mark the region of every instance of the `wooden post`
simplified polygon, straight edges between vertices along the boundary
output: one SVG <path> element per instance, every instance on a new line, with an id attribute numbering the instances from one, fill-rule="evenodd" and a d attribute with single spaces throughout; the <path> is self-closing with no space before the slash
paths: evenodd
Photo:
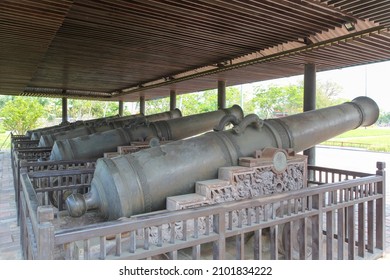
<path id="1" fill-rule="evenodd" d="M 144 96 L 140 96 L 140 114 L 146 115 L 145 114 L 145 98 Z"/>
<path id="2" fill-rule="evenodd" d="M 225 109 L 226 107 L 226 81 L 224 80 L 219 80 L 218 83 L 218 109 Z"/>
<path id="3" fill-rule="evenodd" d="M 314 195 L 313 194 L 312 201 L 312 208 L 317 209 L 318 211 L 318 215 L 315 215 L 311 217 L 312 221 L 312 259 L 314 260 L 318 260 L 322 257 L 323 243 L 323 235 L 322 231 L 323 219 L 323 207 L 322 205 L 323 197 L 322 193 Z"/>
<path id="4" fill-rule="evenodd" d="M 177 97 L 176 92 L 175 90 L 171 90 L 170 93 L 170 110 L 172 110 L 176 109 L 176 101 Z"/>
<path id="5" fill-rule="evenodd" d="M 124 102 L 120 100 L 119 103 L 118 114 L 121 118 L 123 116 L 124 106 Z"/>
<path id="6" fill-rule="evenodd" d="M 37 212 L 38 226 L 37 248 L 38 254 L 37 258 L 40 260 L 50 260 L 54 259 L 54 225 L 51 223 L 54 218 L 54 212 L 52 206 L 38 206 Z"/>
<path id="7" fill-rule="evenodd" d="M 316 67 L 314 64 L 308 63 L 310 64 L 305 64 L 304 75 L 304 101 L 303 108 L 304 112 L 314 110 L 316 109 Z M 304 155 L 308 155 L 308 164 L 313 165 L 315 165 L 315 149 L 314 147 L 304 151 Z"/>
<path id="8" fill-rule="evenodd" d="M 64 97 L 62 99 L 62 122 L 61 124 L 63 125 L 69 123 L 68 120 L 68 106 L 67 99 L 68 98 Z"/>
<path id="9" fill-rule="evenodd" d="M 375 247 L 381 250 L 385 250 L 385 243 L 386 229 L 385 222 L 386 218 L 385 209 L 386 208 L 385 201 L 386 196 L 385 189 L 386 183 L 385 185 L 386 171 L 385 173 L 386 163 L 384 162 L 377 162 L 377 169 L 376 174 L 383 177 L 383 181 L 377 183 L 376 189 L 376 193 L 382 195 L 382 198 L 376 200 L 376 237 L 376 245 Z"/>
<path id="10" fill-rule="evenodd" d="M 222 212 L 217 214 L 213 215 L 213 232 L 218 234 L 219 236 L 218 240 L 214 241 L 213 246 L 213 259 L 216 260 L 220 260 L 224 258 L 225 256 L 226 249 L 225 228 L 225 217 L 224 212 Z M 208 219 L 208 217 L 205 218 Z"/>

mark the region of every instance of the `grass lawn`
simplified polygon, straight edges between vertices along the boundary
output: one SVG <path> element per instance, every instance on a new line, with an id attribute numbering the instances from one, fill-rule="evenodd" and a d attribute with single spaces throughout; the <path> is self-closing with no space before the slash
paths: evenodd
<path id="1" fill-rule="evenodd" d="M 363 148 L 374 151 L 386 152 L 390 152 L 390 128 L 373 128 L 360 128 L 347 132 L 329 140 L 323 143 L 324 145 L 341 146 L 354 147 Z"/>

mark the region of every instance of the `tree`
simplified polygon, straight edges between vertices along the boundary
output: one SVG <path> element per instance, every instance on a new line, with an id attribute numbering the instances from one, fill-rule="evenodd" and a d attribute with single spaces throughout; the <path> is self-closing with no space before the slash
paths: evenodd
<path id="1" fill-rule="evenodd" d="M 16 97 L 11 100 L 7 102 L 1 110 L 0 114 L 3 118 L 3 124 L 4 128 L 17 134 L 24 135 L 27 130 L 37 127 L 38 123 L 38 118 L 42 116 L 44 112 L 44 108 L 39 102 L 36 98 L 26 97 Z"/>
<path id="2" fill-rule="evenodd" d="M 71 99 L 68 103 L 68 112 L 69 118 L 76 120 L 81 120 L 97 118 L 110 116 L 118 114 L 118 102 L 102 101 L 83 100 L 75 99 Z"/>
<path id="3" fill-rule="evenodd" d="M 218 105 L 217 104 L 217 90 L 207 90 L 203 92 L 197 92 L 189 94 L 180 95 L 178 107 L 182 112 L 184 116 L 196 114 L 213 111 L 217 110 Z"/>
<path id="4" fill-rule="evenodd" d="M 328 81 L 323 82 L 319 81 L 317 84 L 316 89 L 316 99 L 317 109 L 332 106 L 343 103 L 344 102 L 348 100 L 341 98 L 339 98 L 338 95 L 342 90 L 342 87 L 338 84 L 334 82 Z"/>
<path id="5" fill-rule="evenodd" d="M 259 86 L 255 88 L 255 95 L 251 101 L 246 105 L 247 111 L 257 114 L 264 119 L 273 117 L 276 113 L 283 114 L 294 114 L 302 111 L 303 103 L 303 87 L 300 85 L 295 85 L 281 86 L 271 85 L 270 87 L 266 88 Z"/>
<path id="6" fill-rule="evenodd" d="M 390 112 L 381 112 L 379 117 L 377 123 L 379 126 L 386 127 L 390 126 Z"/>
<path id="7" fill-rule="evenodd" d="M 1 96 L 0 97 L 0 109 L 3 108 L 6 103 L 10 100 L 12 100 L 13 97 L 11 96 L 3 95 Z"/>
<path id="8" fill-rule="evenodd" d="M 168 111 L 170 107 L 170 102 L 169 97 L 165 97 L 167 98 L 160 98 L 146 101 L 145 110 L 145 115 L 149 115 L 159 113 L 166 111 Z"/>

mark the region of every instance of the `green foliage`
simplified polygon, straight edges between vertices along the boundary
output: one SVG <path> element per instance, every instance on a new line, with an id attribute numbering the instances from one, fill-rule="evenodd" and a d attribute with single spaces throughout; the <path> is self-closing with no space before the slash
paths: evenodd
<path id="1" fill-rule="evenodd" d="M 302 112 L 303 108 L 303 99 L 304 91 L 303 82 L 296 83 L 285 86 L 271 85 L 267 87 L 261 86 L 254 87 L 254 95 L 253 99 L 245 103 L 245 111 L 258 114 L 262 118 L 271 118 L 280 115 L 289 115 Z M 337 96 L 342 90 L 341 86 L 336 83 L 330 82 L 328 81 L 324 82 L 318 81 L 316 88 L 316 101 L 318 109 L 335 105 L 348 101 Z"/>
<path id="2" fill-rule="evenodd" d="M 177 98 L 177 106 L 182 112 L 183 116 L 186 116 L 206 112 L 215 111 L 218 107 L 217 90 L 207 90 L 203 92 L 198 92 L 180 95 Z M 165 98 L 150 100 L 146 102 L 145 115 L 153 114 L 169 110 L 170 106 L 170 102 L 169 97 Z M 227 87 L 226 90 L 226 106 L 229 107 L 233 106 L 235 103 L 239 105 L 241 101 L 240 92 L 238 88 L 234 87 Z"/>
<path id="3" fill-rule="evenodd" d="M 218 105 L 217 98 L 217 90 L 208 90 L 204 92 L 196 92 L 196 93 L 180 95 L 179 100 L 178 107 L 182 112 L 183 116 L 191 115 L 201 113 L 213 111 L 217 110 Z"/>
<path id="4" fill-rule="evenodd" d="M 377 123 L 379 126 L 390 126 L 390 112 L 381 112 L 379 117 Z"/>
<path id="5" fill-rule="evenodd" d="M 255 95 L 247 109 L 257 114 L 264 119 L 273 117 L 276 114 L 294 114 L 302 111 L 303 105 L 303 87 L 300 85 L 296 85 L 280 86 L 272 85 L 267 88 L 261 87 L 255 87 Z"/>
<path id="6" fill-rule="evenodd" d="M 169 97 L 165 97 L 167 98 L 162 98 L 151 100 L 146 101 L 145 108 L 145 115 L 149 115 L 158 113 L 166 111 L 169 111 L 170 105 L 170 101 Z"/>
<path id="7" fill-rule="evenodd" d="M 11 100 L 7 101 L 0 113 L 3 118 L 3 124 L 4 128 L 17 134 L 25 134 L 27 130 L 35 128 L 38 124 L 38 118 L 42 116 L 44 109 L 43 107 L 36 98 L 24 97 L 16 97 Z"/>
<path id="8" fill-rule="evenodd" d="M 11 96 L 2 95 L 1 97 L 0 95 L 0 109 L 4 107 L 4 106 L 8 101 L 12 100 L 13 97 Z"/>
<path id="9" fill-rule="evenodd" d="M 317 81 L 316 92 L 316 101 L 317 109 L 322 108 L 328 107 L 340 104 L 347 101 L 347 100 L 343 98 L 339 98 L 338 95 L 342 90 L 342 88 L 339 84 L 332 82 L 327 81 L 323 82 L 319 81 L 318 83 Z"/>
<path id="10" fill-rule="evenodd" d="M 243 87 L 226 87 L 226 106 L 230 107 L 236 104 L 241 106 L 246 114 L 253 113 L 257 114 L 262 118 L 271 118 L 280 115 L 290 115 L 302 112 L 303 104 L 303 81 L 297 83 L 283 86 L 273 85 L 267 86 L 256 86 L 253 91 L 242 92 Z M 118 102 L 68 99 L 68 117 L 70 121 L 105 117 L 118 114 Z M 184 116 L 217 110 L 217 105 L 218 101 L 216 89 L 207 91 L 178 95 L 177 98 L 177 106 L 182 112 Z M 322 82 L 320 80 L 317 84 L 317 108 L 321 108 L 339 104 L 347 100 L 336 97 L 341 92 L 341 88 L 338 84 L 331 82 Z M 62 100 L 58 98 L 37 98 L 33 100 L 45 108 L 42 117 L 49 121 L 53 121 L 57 118 L 62 118 Z M 170 104 L 169 97 L 146 101 L 146 115 L 158 113 L 169 110 Z M 130 106 L 133 114 L 139 112 L 139 102 L 135 102 L 124 107 L 126 111 Z M 390 115 L 382 114 L 379 123 L 385 125 L 390 123 Z M 0 109 L 8 101 L 14 98 L 10 96 L 0 96 Z M 131 112 L 125 111 L 123 115 L 129 115 Z"/>
<path id="11" fill-rule="evenodd" d="M 118 114 L 118 102 L 107 102 L 86 100 L 72 99 L 68 101 L 68 118 L 72 120 L 90 119 L 110 116 Z"/>

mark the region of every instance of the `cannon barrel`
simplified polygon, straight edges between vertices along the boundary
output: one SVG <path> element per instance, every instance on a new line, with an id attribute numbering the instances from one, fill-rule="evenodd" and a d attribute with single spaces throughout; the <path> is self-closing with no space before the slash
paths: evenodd
<path id="1" fill-rule="evenodd" d="M 27 135 L 29 135 L 31 140 L 39 140 L 42 135 L 46 134 L 53 133 L 70 130 L 74 129 L 81 126 L 84 126 L 84 123 L 79 121 L 75 122 L 51 127 L 37 129 L 33 131 L 27 132 Z"/>
<path id="2" fill-rule="evenodd" d="M 131 127 L 114 129 L 103 132 L 92 134 L 84 137 L 80 137 L 55 141 L 51 154 L 50 160 L 96 159 L 103 156 L 104 152 L 112 152 L 116 151 L 118 146 L 128 145 L 132 142 L 137 141 L 148 141 L 155 137 L 161 140 L 177 140 L 197 135 L 213 129 L 225 115 L 233 115 L 238 119 L 243 119 L 243 114 L 242 110 L 239 106 L 235 105 L 230 108 L 173 119 L 152 122 L 148 125 L 136 126 Z"/>
<path id="3" fill-rule="evenodd" d="M 51 126 L 37 128 L 32 130 L 28 130 L 25 135 L 29 137 L 31 139 L 33 133 L 38 133 L 49 130 L 52 130 L 65 127 L 65 126 L 69 126 L 68 122 L 67 124 L 59 124 Z"/>
<path id="4" fill-rule="evenodd" d="M 37 129 L 29 132 L 26 134 L 31 136 L 31 140 L 40 140 L 41 136 L 61 132 L 70 131 L 84 126 L 89 127 L 96 127 L 107 124 L 109 122 L 119 119 L 127 119 L 129 120 L 145 116 L 142 114 L 128 115 L 130 116 L 119 117 L 119 115 L 106 117 L 87 120 L 81 121 L 83 120 L 76 121 L 74 122 L 56 126 Z"/>
<path id="5" fill-rule="evenodd" d="M 158 113 L 146 116 L 140 115 L 136 117 L 129 116 L 123 117 L 119 117 L 105 122 L 99 125 L 88 126 L 86 125 L 78 127 L 74 129 L 53 133 L 42 134 L 38 146 L 41 147 L 52 147 L 57 140 L 69 139 L 106 131 L 127 126 L 129 126 L 141 123 L 144 124 L 155 121 L 160 120 L 164 120 L 169 119 L 178 118 L 182 116 L 180 109 L 175 109 L 170 111 Z"/>
<path id="6" fill-rule="evenodd" d="M 165 202 L 167 197 L 194 192 L 195 181 L 217 178 L 219 167 L 238 165 L 239 157 L 253 156 L 254 151 L 269 147 L 288 149 L 294 149 L 297 153 L 344 132 L 363 126 L 368 126 L 374 123 L 380 114 L 377 104 L 372 100 L 366 97 L 358 97 L 352 101 L 340 105 L 312 111 L 277 119 L 260 120 L 256 115 L 246 116 L 244 120 L 230 130 L 207 133 L 201 136 L 175 142 L 134 153 L 110 159 L 99 159 L 91 186 L 91 191 L 84 195 L 76 194 L 69 197 L 66 202 L 70 216 L 80 216 L 89 209 L 98 209 L 103 216 L 110 220 L 124 216 L 129 217 L 136 214 L 165 209 Z"/>

